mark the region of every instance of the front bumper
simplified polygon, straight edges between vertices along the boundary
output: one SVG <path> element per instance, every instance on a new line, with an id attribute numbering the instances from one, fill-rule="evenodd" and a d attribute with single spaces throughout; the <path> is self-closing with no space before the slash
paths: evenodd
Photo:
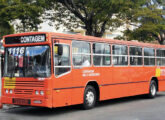
<path id="1" fill-rule="evenodd" d="M 45 107 L 52 108 L 52 103 L 51 99 L 45 99 L 31 98 L 23 98 L 13 97 L 15 98 L 11 97 L 2 96 L 1 99 L 2 104 L 6 104 L 17 105 L 30 106 L 34 106 Z"/>

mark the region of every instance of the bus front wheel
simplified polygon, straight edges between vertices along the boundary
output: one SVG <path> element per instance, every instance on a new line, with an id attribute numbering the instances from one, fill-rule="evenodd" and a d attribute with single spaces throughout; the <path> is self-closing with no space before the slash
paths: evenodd
<path id="1" fill-rule="evenodd" d="M 93 108 L 96 104 L 96 91 L 94 87 L 90 85 L 89 85 L 85 88 L 84 95 L 83 108 L 83 109 L 87 109 L 85 110 Z"/>
<path id="2" fill-rule="evenodd" d="M 154 98 L 156 96 L 157 92 L 157 85 L 155 81 L 153 80 L 151 80 L 149 91 L 148 97 L 150 98 Z"/>

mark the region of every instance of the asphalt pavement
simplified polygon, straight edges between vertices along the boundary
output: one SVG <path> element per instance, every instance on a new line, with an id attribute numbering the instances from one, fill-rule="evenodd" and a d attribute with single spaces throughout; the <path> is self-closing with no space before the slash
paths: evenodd
<path id="1" fill-rule="evenodd" d="M 52 109 L 35 107 L 17 107 L 7 108 L 0 110 L 0 120 L 165 120 L 165 92 L 163 93 L 159 93 L 155 99 L 148 99 L 143 96 L 138 96 L 123 98 L 105 101 L 99 103 L 94 109 L 88 110 L 82 110 L 79 105 L 77 106 L 72 106 Z"/>

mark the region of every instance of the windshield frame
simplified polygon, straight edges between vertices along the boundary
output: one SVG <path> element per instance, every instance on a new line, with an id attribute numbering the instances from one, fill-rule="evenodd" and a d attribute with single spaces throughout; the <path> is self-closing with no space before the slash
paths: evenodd
<path id="1" fill-rule="evenodd" d="M 10 75 L 8 76 L 9 75 L 5 75 L 5 70 L 6 68 L 5 67 L 7 63 L 5 62 L 7 62 L 6 57 L 7 53 L 6 52 L 7 49 L 11 48 L 24 47 L 25 50 L 23 56 L 24 60 L 23 61 L 23 76 L 12 76 L 12 77 L 19 78 L 32 78 L 32 77 L 34 78 L 36 77 L 32 75 L 33 76 L 25 76 L 25 70 L 26 72 L 25 67 L 25 56 L 27 48 L 28 47 L 43 46 L 48 46 L 49 52 L 49 58 L 45 58 L 50 60 L 47 60 L 48 63 L 50 67 L 49 70 L 50 68 L 49 72 L 50 70 L 50 74 L 48 76 L 40 77 L 41 76 L 35 78 L 46 78 L 47 78 L 51 77 L 52 71 L 52 67 L 51 52 L 51 48 L 49 44 L 44 44 L 42 45 L 29 45 L 15 46 L 5 47 L 4 52 L 5 50 L 4 57 L 4 64 L 3 77 L 11 77 Z M 11 74 L 10 72 L 9 74 Z"/>

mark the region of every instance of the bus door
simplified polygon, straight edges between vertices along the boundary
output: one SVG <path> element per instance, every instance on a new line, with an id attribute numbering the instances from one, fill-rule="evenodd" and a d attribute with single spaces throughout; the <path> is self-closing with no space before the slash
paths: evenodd
<path id="1" fill-rule="evenodd" d="M 72 91 L 72 104 L 79 104 L 83 102 L 84 89 L 88 81 L 93 81 L 95 80 L 92 75 L 94 74 L 94 70 L 91 65 L 92 60 L 91 59 L 91 43 L 83 41 L 78 41 L 74 40 L 76 41 L 72 41 L 72 61 L 73 67 L 72 71 L 73 77 L 73 84 L 74 89 Z"/>
<path id="2" fill-rule="evenodd" d="M 111 46 L 108 44 L 102 44 L 103 47 L 102 48 L 103 54 L 101 55 L 102 61 L 102 65 L 100 66 L 101 72 L 101 85 L 104 87 L 100 87 L 100 93 L 104 93 L 102 94 L 100 94 L 100 99 L 103 100 L 111 98 L 114 95 L 112 94 L 116 94 L 113 91 L 113 87 L 110 85 L 113 83 L 112 76 L 113 76 L 112 69 L 113 69 L 111 65 L 112 65 L 111 60 Z"/>
<path id="3" fill-rule="evenodd" d="M 53 79 L 53 105 L 54 107 L 70 105 L 71 103 L 71 90 L 72 84 L 71 79 L 72 81 L 71 68 L 71 63 L 70 46 L 70 41 L 63 40 L 58 39 L 58 41 L 54 40 L 53 45 L 53 53 L 54 67 L 54 71 L 55 79 Z"/>

